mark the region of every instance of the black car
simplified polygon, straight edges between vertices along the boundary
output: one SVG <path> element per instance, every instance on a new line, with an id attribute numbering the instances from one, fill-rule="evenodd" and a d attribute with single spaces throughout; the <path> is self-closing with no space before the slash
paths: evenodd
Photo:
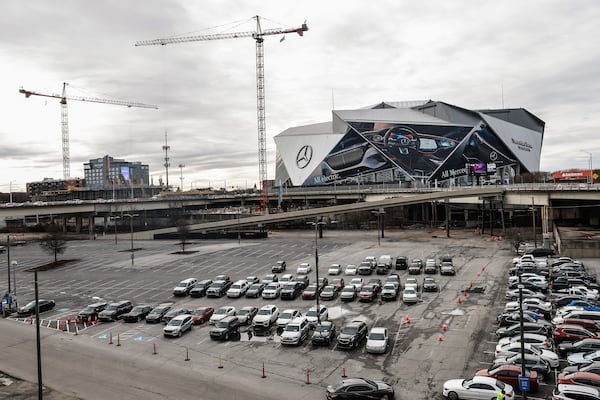
<path id="1" fill-rule="evenodd" d="M 362 341 L 366 340 L 368 329 L 367 324 L 362 321 L 353 321 L 343 327 L 340 332 L 337 339 L 337 344 L 338 348 L 349 349 L 356 349 Z"/>
<path id="2" fill-rule="evenodd" d="M 122 319 L 126 322 L 138 322 L 145 318 L 152 310 L 154 308 L 150 305 L 137 305 L 131 309 L 131 311 L 127 313 L 122 315 Z"/>
<path id="3" fill-rule="evenodd" d="M 436 279 L 429 277 L 425 277 L 427 278 L 424 278 L 422 287 L 424 292 L 437 292 L 439 289 L 438 285 L 435 280 Z"/>
<path id="4" fill-rule="evenodd" d="M 376 268 L 376 274 L 381 275 L 386 275 L 388 272 L 388 268 L 386 264 L 378 264 Z"/>
<path id="5" fill-rule="evenodd" d="M 285 271 L 286 269 L 286 262 L 284 261 L 277 261 L 277 262 L 271 269 L 272 273 L 281 273 Z"/>
<path id="6" fill-rule="evenodd" d="M 382 381 L 374 381 L 362 378 L 347 378 L 335 384 L 327 386 L 326 398 L 329 400 L 334 399 L 386 399 L 393 400 L 395 395 L 393 387 Z"/>
<path id="7" fill-rule="evenodd" d="M 286 283 L 283 287 L 280 292 L 280 298 L 283 300 L 293 300 L 301 294 L 303 290 L 303 284 L 299 282 L 293 281 L 295 282 Z"/>
<path id="8" fill-rule="evenodd" d="M 398 270 L 404 270 L 408 268 L 408 266 L 407 257 L 403 256 L 398 256 L 396 259 L 395 265 L 395 269 Z"/>
<path id="9" fill-rule="evenodd" d="M 161 320 L 164 324 L 168 324 L 169 321 L 173 318 L 177 316 L 185 314 L 190 314 L 194 313 L 190 310 L 186 308 L 171 308 L 168 312 L 164 314 Z"/>
<path id="10" fill-rule="evenodd" d="M 311 340 L 312 344 L 317 345 L 330 345 L 336 336 L 336 328 L 334 323 L 330 321 L 321 321 L 321 323 L 317 324 L 313 332 Z"/>
<path id="11" fill-rule="evenodd" d="M 28 303 L 24 306 L 19 308 L 16 314 L 20 317 L 26 316 L 30 316 L 31 314 L 35 314 L 36 304 L 35 300 Z M 42 312 L 52 310 L 55 306 L 55 301 L 51 300 L 39 299 L 38 302 L 39 308 L 39 312 Z"/>
<path id="12" fill-rule="evenodd" d="M 206 292 L 206 297 L 223 297 L 226 293 L 230 286 L 234 283 L 230 280 L 215 280 L 209 287 Z"/>
<path id="13" fill-rule="evenodd" d="M 300 282 L 302 285 L 302 290 L 304 290 L 310 284 L 310 280 L 308 276 L 306 275 L 297 275 L 295 279 L 296 282 Z"/>
<path id="14" fill-rule="evenodd" d="M 558 345 L 558 353 L 563 356 L 569 353 L 578 352 L 588 352 L 596 350 L 600 350 L 600 339 L 591 338 L 587 338 L 574 342 L 563 342 Z"/>
<path id="15" fill-rule="evenodd" d="M 548 336 L 551 336 L 552 328 L 545 325 L 539 324 L 536 322 L 523 322 L 523 332 L 535 333 Z M 520 323 L 516 323 L 507 327 L 501 327 L 496 330 L 496 336 L 500 338 L 507 337 L 511 337 L 520 334 Z"/>
<path id="16" fill-rule="evenodd" d="M 157 323 L 161 322 L 164 315 L 171 310 L 172 306 L 173 305 L 169 303 L 167 304 L 162 304 L 157 306 L 153 309 L 151 311 L 146 317 L 146 322 L 149 323 Z"/>
<path id="17" fill-rule="evenodd" d="M 101 321 L 115 321 L 121 318 L 125 314 L 132 310 L 133 306 L 131 301 L 122 301 L 114 303 L 110 303 L 103 311 L 98 314 L 98 319 Z"/>
<path id="18" fill-rule="evenodd" d="M 239 334 L 239 328 L 240 324 L 238 318 L 235 316 L 228 316 L 216 322 L 213 328 L 209 332 L 211 339 L 216 340 L 228 340 L 235 335 Z"/>
<path id="19" fill-rule="evenodd" d="M 250 298 L 256 298 L 261 297 L 262 293 L 263 290 L 266 285 L 265 283 L 253 283 L 248 289 L 245 294 L 245 297 Z"/>
<path id="20" fill-rule="evenodd" d="M 87 306 L 76 315 L 84 322 L 91 321 L 95 320 L 99 313 L 105 309 L 108 303 L 104 302 L 97 302 Z"/>
<path id="21" fill-rule="evenodd" d="M 527 289 L 531 290 L 535 292 L 545 293 L 548 291 L 547 288 L 544 288 L 532 282 L 524 281 L 526 282 L 522 282 L 523 287 Z M 517 289 L 519 284 L 518 282 L 515 282 L 508 286 L 508 290 L 510 290 Z"/>
<path id="22" fill-rule="evenodd" d="M 408 268 L 408 273 L 411 274 L 421 274 L 423 267 L 423 265 L 422 260 L 418 259 L 413 259 L 415 260 L 412 260 Z"/>
<path id="23" fill-rule="evenodd" d="M 191 297 L 202 297 L 206 295 L 206 292 L 208 288 L 213 282 L 212 280 L 208 279 L 197 282 L 194 286 L 190 291 L 189 293 Z"/>

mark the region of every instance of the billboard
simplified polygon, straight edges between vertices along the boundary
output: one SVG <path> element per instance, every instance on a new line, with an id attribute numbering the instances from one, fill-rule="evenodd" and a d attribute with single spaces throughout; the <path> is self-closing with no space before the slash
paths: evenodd
<path id="1" fill-rule="evenodd" d="M 131 180 L 130 173 L 130 168 L 126 166 L 121 166 L 120 169 L 120 175 L 122 176 L 122 180 L 125 181 L 129 181 Z"/>

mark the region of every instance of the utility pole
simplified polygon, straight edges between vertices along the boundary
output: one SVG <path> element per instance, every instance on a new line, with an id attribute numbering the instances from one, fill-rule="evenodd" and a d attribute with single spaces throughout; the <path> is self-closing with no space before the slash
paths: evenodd
<path id="1" fill-rule="evenodd" d="M 169 185 L 169 179 L 168 170 L 170 165 L 169 161 L 168 152 L 170 149 L 170 145 L 169 147 L 167 137 L 167 133 L 165 130 L 165 145 L 162 146 L 162 148 L 165 152 L 164 164 L 162 165 L 165 167 L 166 179 L 166 185 L 168 191 Z"/>
<path id="2" fill-rule="evenodd" d="M 184 191 L 183 186 L 183 169 L 185 166 L 185 164 L 179 164 L 178 166 L 180 169 L 180 191 L 182 192 Z"/>

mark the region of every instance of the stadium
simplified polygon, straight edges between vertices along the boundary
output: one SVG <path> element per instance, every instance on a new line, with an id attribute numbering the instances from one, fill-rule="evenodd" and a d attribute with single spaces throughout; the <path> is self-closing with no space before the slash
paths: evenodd
<path id="1" fill-rule="evenodd" d="M 545 123 L 524 108 L 471 110 L 442 102 L 429 100 L 417 102 L 386 102 L 355 110 L 332 110 L 332 121 L 288 128 L 276 136 L 276 165 L 275 186 L 312 186 L 365 183 L 395 183 L 403 187 L 468 185 L 492 183 L 511 183 L 516 175 L 538 171 Z"/>

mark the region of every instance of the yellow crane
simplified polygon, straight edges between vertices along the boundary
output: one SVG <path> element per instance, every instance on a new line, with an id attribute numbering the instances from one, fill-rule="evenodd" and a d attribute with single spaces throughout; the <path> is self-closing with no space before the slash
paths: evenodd
<path id="1" fill-rule="evenodd" d="M 299 27 L 291 28 L 278 28 L 261 30 L 260 16 L 255 16 L 256 22 L 256 31 L 237 32 L 203 35 L 185 36 L 139 41 L 135 42 L 135 46 L 141 46 L 162 45 L 200 41 L 207 41 L 228 39 L 251 38 L 255 40 L 256 44 L 256 66 L 257 100 L 258 140 L 259 178 L 261 188 L 261 207 L 268 211 L 268 189 L 266 183 L 267 178 L 266 157 L 265 95 L 264 78 L 264 49 L 263 42 L 265 36 L 292 33 L 296 33 L 301 37 L 308 29 L 306 22 Z"/>
<path id="2" fill-rule="evenodd" d="M 61 109 L 62 146 L 63 164 L 63 179 L 70 179 L 70 162 L 69 139 L 67 100 L 108 104 L 130 107 L 158 109 L 156 105 L 151 105 L 135 102 L 87 97 L 66 96 L 66 86 L 69 84 L 65 82 L 63 85 L 62 94 L 48 94 L 25 90 L 22 86 L 19 90 L 20 93 L 24 94 L 26 98 L 33 96 L 56 98 L 60 99 Z"/>

